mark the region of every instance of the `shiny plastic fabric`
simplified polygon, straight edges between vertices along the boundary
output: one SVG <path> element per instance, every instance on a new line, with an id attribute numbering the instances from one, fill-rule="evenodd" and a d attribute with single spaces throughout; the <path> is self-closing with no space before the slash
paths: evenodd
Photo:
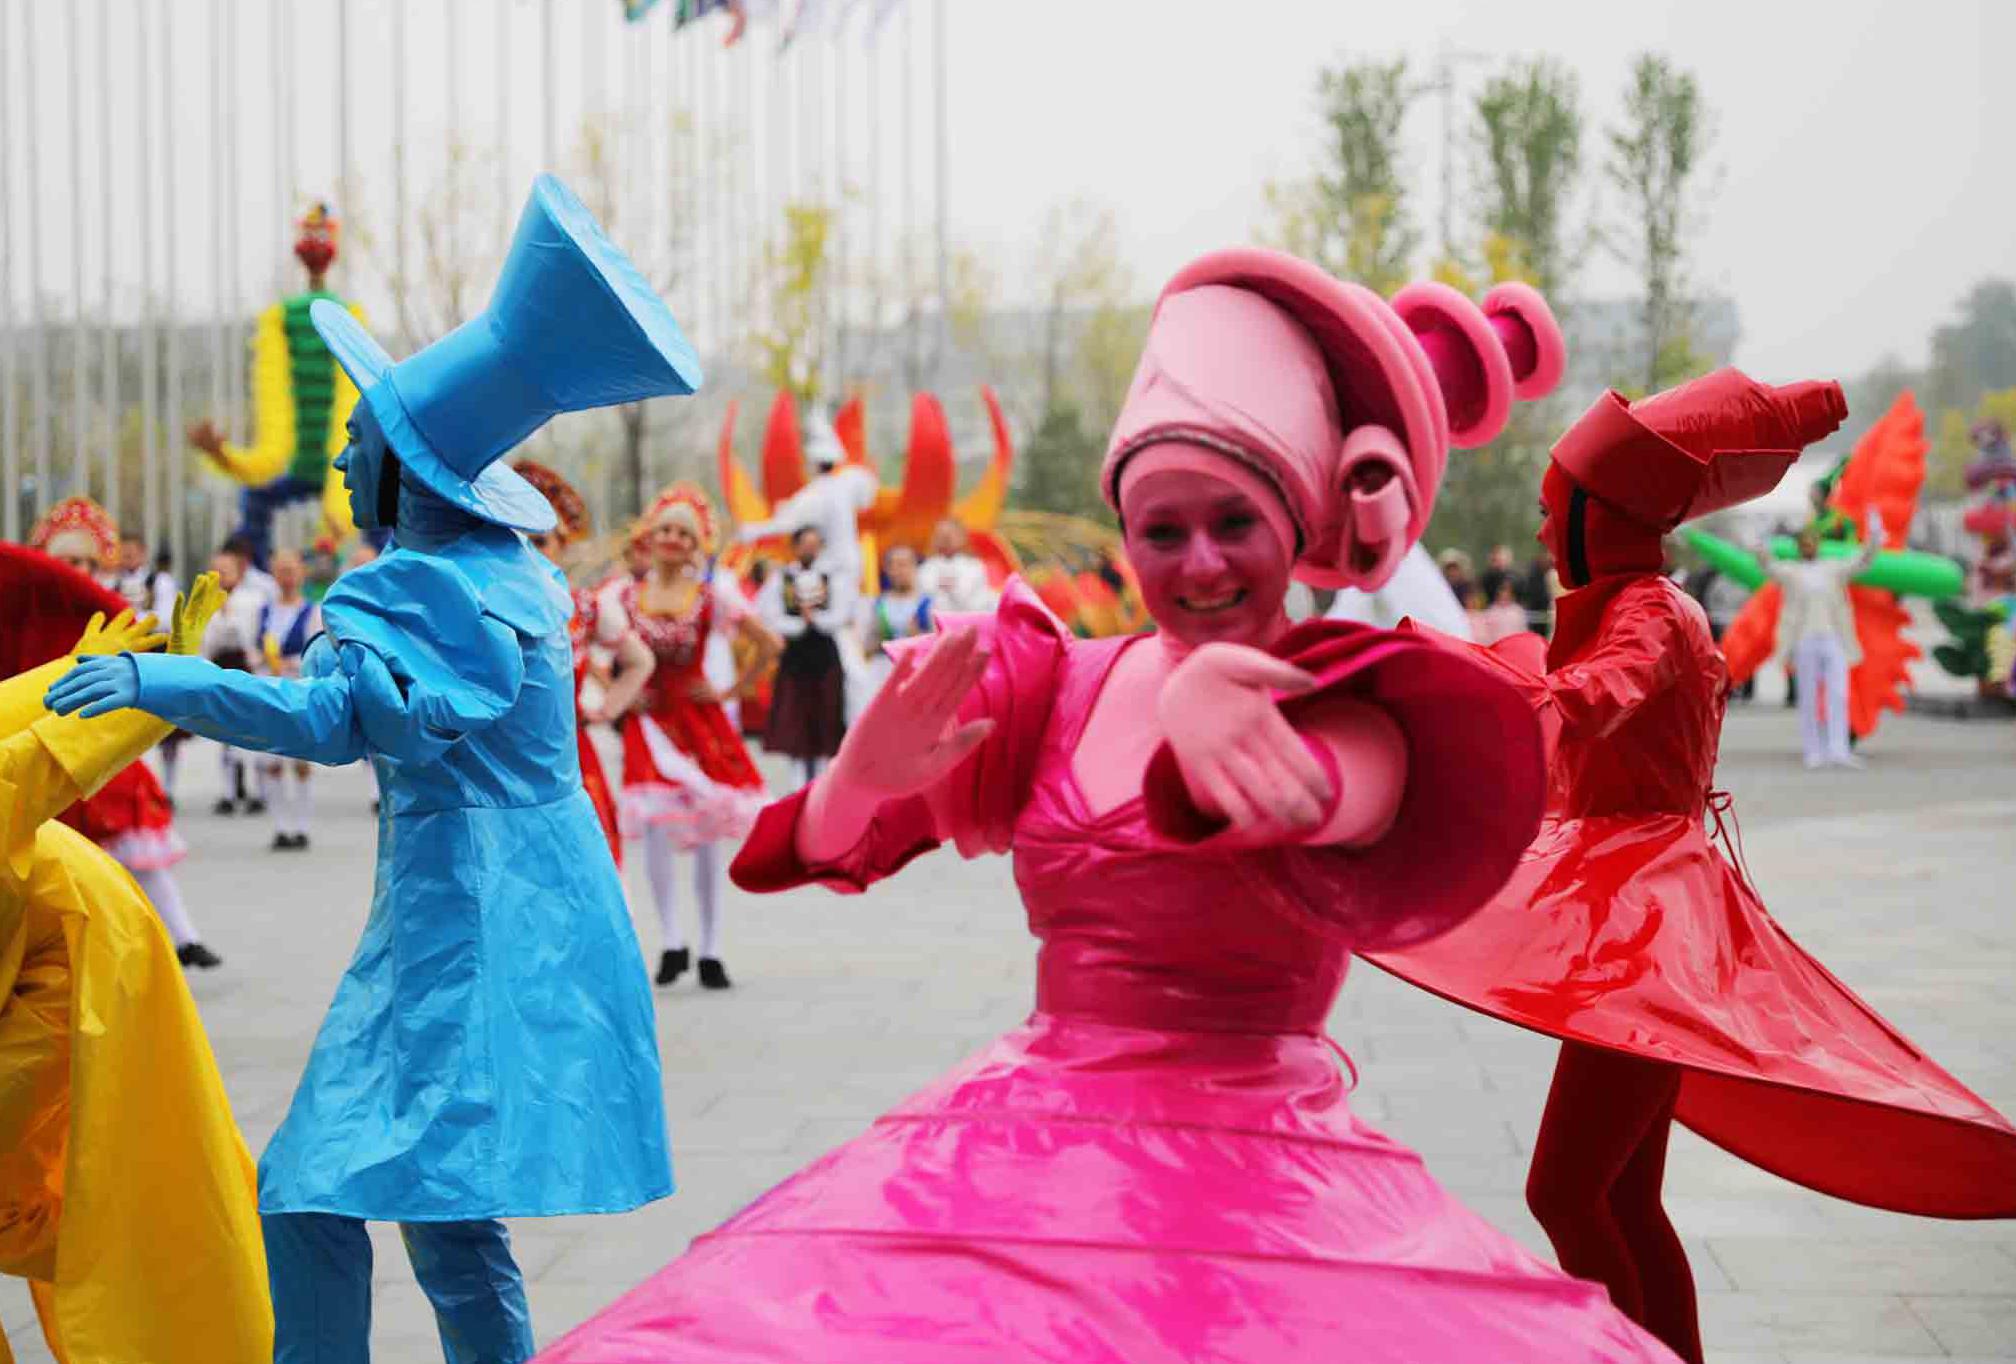
<path id="1" fill-rule="evenodd" d="M 271 1358 L 273 1328 L 257 1219 L 252 1166 L 171 943 L 131 877 L 102 850 L 51 817 L 165 735 L 166 726 L 129 710 L 92 721 L 47 716 L 38 701 L 67 659 L 0 682 L 0 1273 L 28 1276 L 46 1338 L 68 1364 L 263 1364 Z M 74 642 L 86 616 L 26 558 L 0 562 L 0 593 L 15 642 L 62 635 Z M 45 569 L 85 581 L 45 559 Z"/>
<path id="2" fill-rule="evenodd" d="M 1880 1208 L 1945 1217 L 2016 1216 L 2016 1128 L 1920 1052 L 1795 943 L 1770 916 L 1738 869 L 1712 847 L 1703 820 L 1726 818 L 1710 788 L 1729 681 L 1700 608 L 1661 577 L 1609 577 L 1560 599 L 1547 675 L 1528 681 L 1542 718 L 1558 733 L 1547 820 L 1510 881 L 1487 909 L 1443 938 L 1402 951 L 1365 954 L 1395 975 L 1472 1008 L 1537 1031 L 1685 1068 L 1675 1116 L 1696 1132 L 1765 1169 L 1820 1191 Z"/>
<path id="3" fill-rule="evenodd" d="M 255 678 L 182 660 L 138 657 L 144 709 L 235 745 L 333 764 L 370 756 L 383 795 L 376 888 L 364 935 L 321 1029 L 293 1104 L 261 1161 L 262 1212 L 329 1212 L 373 1220 L 443 1221 L 625 1210 L 671 1192 L 652 1004 L 637 942 L 597 815 L 578 774 L 568 594 L 557 572 L 510 530 L 482 525 L 424 551 L 402 546 L 342 578 L 322 604 L 328 633 L 309 647 L 301 680 Z"/>
<path id="4" fill-rule="evenodd" d="M 793 849 L 805 792 L 770 807 L 735 864 L 739 883 L 773 888 L 815 880 L 859 888 L 948 836 L 981 847 L 1007 818 L 1016 880 L 1040 943 L 1036 1009 L 1031 1018 L 695 1243 L 685 1255 L 538 1356 L 549 1364 L 819 1360 L 825 1364 L 955 1364 L 1222 1361 L 1669 1360 L 1671 1356 L 1613 1309 L 1599 1288 L 1561 1275 L 1451 1200 L 1412 1153 L 1363 1124 L 1348 1108 L 1348 1082 L 1320 1028 L 1342 982 L 1352 929 L 1381 932 L 1380 912 L 1324 928 L 1302 907 L 1349 890 L 1329 874 L 1335 863 L 1301 847 L 1213 853 L 1158 836 L 1138 799 L 1094 811 L 1071 773 L 1071 756 L 1124 639 L 1074 642 L 1013 582 L 993 623 L 990 669 L 967 703 L 998 722 L 983 746 L 929 796 L 885 803 L 864 841 L 836 862 L 806 866 Z"/>

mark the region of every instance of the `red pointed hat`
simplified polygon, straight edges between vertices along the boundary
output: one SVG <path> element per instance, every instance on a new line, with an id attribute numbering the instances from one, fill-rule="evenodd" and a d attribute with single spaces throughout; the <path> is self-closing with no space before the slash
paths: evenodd
<path id="1" fill-rule="evenodd" d="M 1566 432 L 1552 450 L 1552 460 L 1580 487 L 1635 521 L 1663 532 L 1691 519 L 1746 502 L 1773 490 L 1806 447 L 1837 430 L 1848 411 L 1839 383 L 1808 381 L 1780 387 L 1757 383 L 1732 366 L 1632 404 L 1614 389 L 1606 393 Z"/>

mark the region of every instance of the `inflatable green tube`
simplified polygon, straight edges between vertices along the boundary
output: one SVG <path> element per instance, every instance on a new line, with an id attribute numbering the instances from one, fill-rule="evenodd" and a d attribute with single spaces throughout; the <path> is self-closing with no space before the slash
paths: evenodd
<path id="1" fill-rule="evenodd" d="M 1879 552 L 1869 569 L 1854 579 L 1855 583 L 1909 596 L 1938 601 L 1959 596 L 1964 588 L 1964 570 L 1957 561 L 1935 554 L 1907 550 Z M 1700 529 L 1688 528 L 1680 532 L 1686 541 L 1710 566 L 1754 591 L 1768 580 L 1763 567 L 1752 552 Z M 1859 550 L 1857 545 L 1839 541 L 1822 541 L 1820 552 L 1823 558 L 1850 558 Z M 1781 535 L 1771 541 L 1772 556 L 1783 561 L 1798 557 L 1795 538 Z"/>

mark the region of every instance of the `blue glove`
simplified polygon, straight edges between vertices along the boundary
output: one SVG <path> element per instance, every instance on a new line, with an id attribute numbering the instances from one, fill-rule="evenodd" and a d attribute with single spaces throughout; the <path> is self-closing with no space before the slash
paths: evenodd
<path id="1" fill-rule="evenodd" d="M 128 654 L 83 656 L 73 668 L 51 685 L 44 697 L 45 707 L 60 716 L 81 710 L 82 718 L 93 718 L 113 711 L 134 707 L 140 700 L 140 684 L 137 664 Z"/>

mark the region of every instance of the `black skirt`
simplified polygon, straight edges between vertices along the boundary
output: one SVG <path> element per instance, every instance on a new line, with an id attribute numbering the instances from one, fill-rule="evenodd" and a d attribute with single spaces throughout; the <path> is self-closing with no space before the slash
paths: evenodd
<path id="1" fill-rule="evenodd" d="M 837 644 L 832 637 L 810 628 L 787 642 L 778 663 L 770 710 L 764 727 L 763 744 L 767 751 L 797 758 L 829 757 L 836 753 L 845 732 L 845 674 Z"/>

